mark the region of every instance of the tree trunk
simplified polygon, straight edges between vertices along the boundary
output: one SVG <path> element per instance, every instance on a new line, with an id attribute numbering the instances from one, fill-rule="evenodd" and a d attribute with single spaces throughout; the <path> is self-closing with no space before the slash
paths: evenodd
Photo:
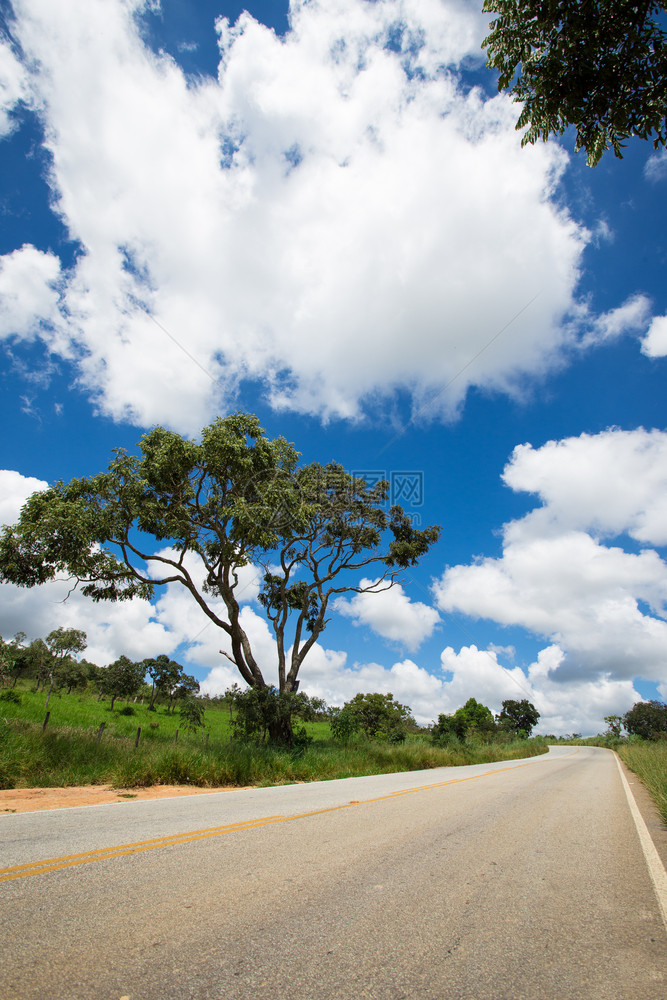
<path id="1" fill-rule="evenodd" d="M 45 710 L 48 709 L 48 706 L 54 684 L 54 679 L 55 678 L 51 677 L 51 681 L 48 693 L 45 704 Z"/>
<path id="2" fill-rule="evenodd" d="M 268 729 L 271 742 L 281 745 L 292 746 L 294 742 L 294 734 L 289 715 L 283 715 L 269 723 Z"/>

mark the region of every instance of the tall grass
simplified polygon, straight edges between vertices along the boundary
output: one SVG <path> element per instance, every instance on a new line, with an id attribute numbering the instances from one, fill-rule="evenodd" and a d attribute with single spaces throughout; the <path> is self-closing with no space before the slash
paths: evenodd
<path id="1" fill-rule="evenodd" d="M 435 747 L 418 740 L 398 746 L 368 742 L 343 747 L 323 742 L 292 750 L 212 740 L 206 748 L 200 736 L 185 738 L 178 743 L 150 740 L 134 746 L 134 740 L 118 736 L 105 736 L 99 743 L 94 733 L 67 727 L 42 730 L 40 726 L 25 720 L 0 719 L 0 788 L 59 786 L 108 783 L 118 787 L 148 786 L 159 783 L 216 787 L 220 786 L 266 785 L 337 778 L 513 759 L 546 752 L 546 743 L 538 739 L 505 744 L 462 744 L 452 748 Z"/>
<path id="2" fill-rule="evenodd" d="M 618 746 L 617 751 L 621 759 L 640 779 L 646 786 L 661 812 L 663 818 L 667 823 L 667 741 L 651 742 L 646 741 L 629 743 Z"/>

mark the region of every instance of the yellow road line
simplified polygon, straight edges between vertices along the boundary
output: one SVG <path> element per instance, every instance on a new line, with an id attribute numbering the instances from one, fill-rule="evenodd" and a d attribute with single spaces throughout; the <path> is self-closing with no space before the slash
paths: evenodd
<path id="1" fill-rule="evenodd" d="M 0 869 L 0 881 L 9 881 L 103 860 L 136 854 L 146 851 L 221 836 L 232 833 L 320 815 L 349 808 L 354 805 L 363 805 L 393 799 L 405 795 L 444 787 L 525 767 L 534 762 L 534 758 L 527 762 L 446 781 L 399 790 L 385 795 L 359 801 L 355 800 L 339 805 L 288 816 L 277 815 L 179 834 L 174 834 L 148 840 L 18 865 Z M 562 760 L 575 754 L 568 754 L 556 759 Z"/>
<path id="2" fill-rule="evenodd" d="M 35 862 L 0 869 L 0 881 L 34 874 L 48 870 L 52 870 L 108 858 L 187 842 L 191 840 L 223 835 L 228 833 L 265 825 L 271 822 L 283 821 L 283 816 L 271 816 L 244 822 L 240 822 L 220 827 L 209 828 L 198 831 L 169 835 L 159 838 L 106 848 Z"/>

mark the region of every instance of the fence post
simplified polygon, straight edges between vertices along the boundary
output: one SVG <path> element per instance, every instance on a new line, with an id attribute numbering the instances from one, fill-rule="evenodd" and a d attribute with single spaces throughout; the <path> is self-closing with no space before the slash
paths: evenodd
<path id="1" fill-rule="evenodd" d="M 46 714 L 42 728 L 43 733 L 45 731 L 49 720 L 50 715 L 50 711 L 47 711 Z"/>
<path id="2" fill-rule="evenodd" d="M 176 744 L 178 740 L 178 737 L 179 731 L 177 728 L 175 732 L 174 744 Z"/>
<path id="3" fill-rule="evenodd" d="M 105 726 L 105 721 L 100 724 L 99 730 L 97 736 L 97 742 L 99 745 Z"/>
<path id="4" fill-rule="evenodd" d="M 141 727 L 138 727 L 134 746 L 137 748 L 139 743 L 141 732 Z"/>
<path id="5" fill-rule="evenodd" d="M 208 731 L 206 734 L 205 748 L 208 749 L 209 743 L 209 738 L 210 734 Z"/>

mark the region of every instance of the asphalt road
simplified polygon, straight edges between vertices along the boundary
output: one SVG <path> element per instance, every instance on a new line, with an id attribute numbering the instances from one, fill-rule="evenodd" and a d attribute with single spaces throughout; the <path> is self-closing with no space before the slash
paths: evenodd
<path id="1" fill-rule="evenodd" d="M 208 795 L 0 816 L 0 999 L 5 1000 L 223 1000 L 618 1000 L 667 1000 L 667 934 L 613 754 L 593 748 L 560 748 L 526 761 Z"/>

